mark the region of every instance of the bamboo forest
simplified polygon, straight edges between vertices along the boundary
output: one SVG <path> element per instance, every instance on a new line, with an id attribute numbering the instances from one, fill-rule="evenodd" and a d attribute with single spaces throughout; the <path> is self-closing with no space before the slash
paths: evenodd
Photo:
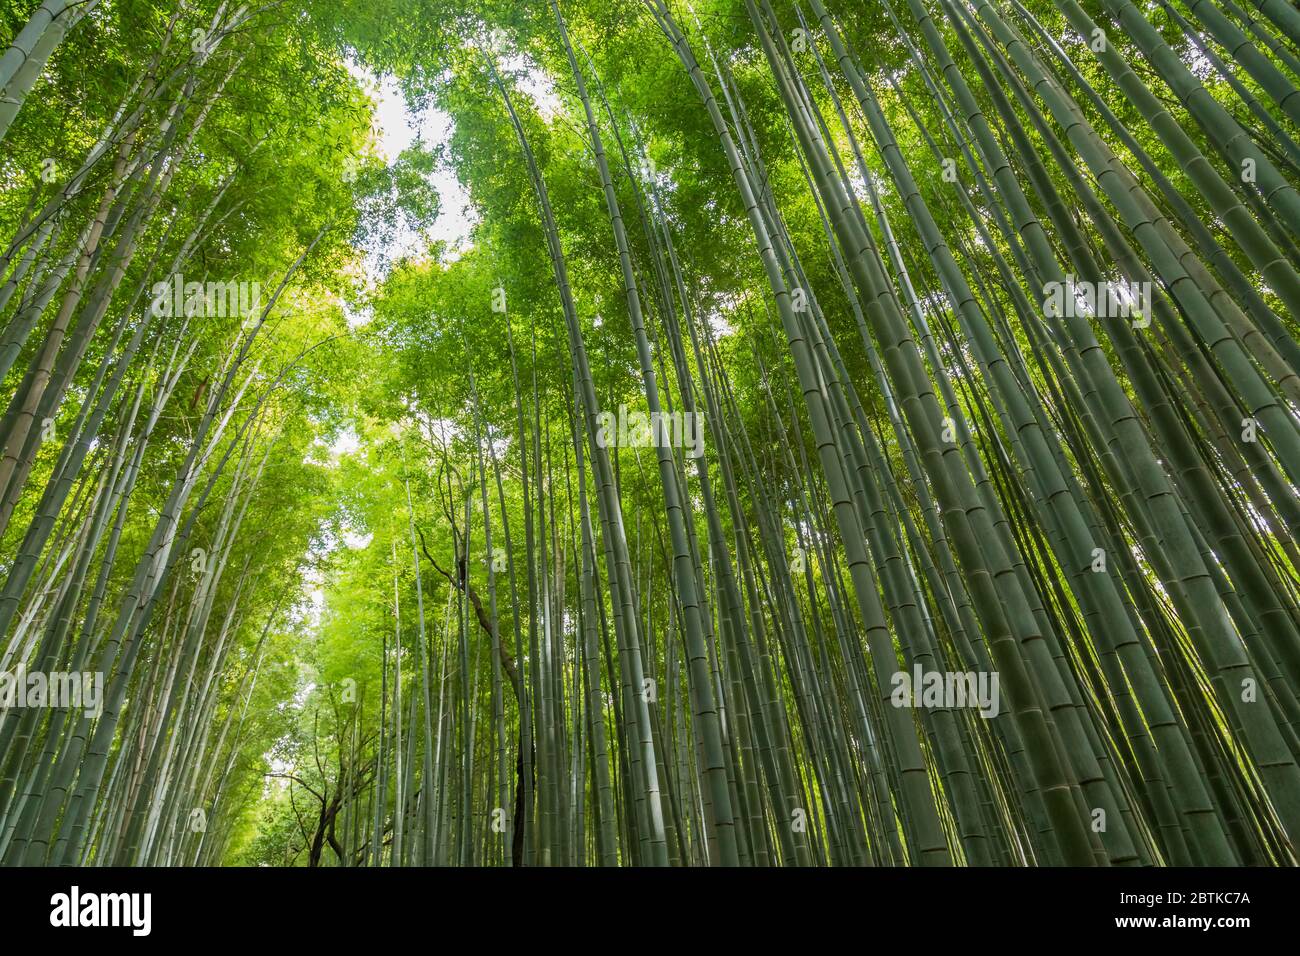
<path id="1" fill-rule="evenodd" d="M 1279 0 L 0 0 L 0 863 L 16 867 L 1295 866 L 1300 849 L 1300 7 Z"/>

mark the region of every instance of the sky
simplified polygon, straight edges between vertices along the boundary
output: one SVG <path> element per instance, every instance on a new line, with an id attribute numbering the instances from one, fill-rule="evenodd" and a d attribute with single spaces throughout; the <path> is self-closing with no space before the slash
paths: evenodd
<path id="1" fill-rule="evenodd" d="M 380 78 L 356 62 L 348 62 L 349 70 L 369 93 L 375 104 L 372 131 L 376 152 L 390 164 L 419 137 L 432 147 L 445 142 L 451 133 L 452 119 L 442 110 L 429 108 L 417 113 L 410 111 L 393 77 Z M 365 264 L 368 282 L 382 282 L 382 262 L 406 255 L 418 257 L 424 253 L 428 241 L 446 241 L 449 256 L 454 257 L 467 247 L 475 218 L 467 192 L 449 168 L 439 168 L 431 178 L 441 200 L 438 218 L 425 238 L 401 224 L 382 246 L 370 249 Z M 307 617 L 312 626 L 318 625 L 324 606 L 324 595 L 319 573 L 313 568 L 305 574 L 310 586 Z M 329 447 L 331 462 L 358 450 L 360 442 L 352 428 L 342 428 Z M 358 534 L 344 528 L 341 542 L 330 543 L 329 549 L 341 543 L 351 548 L 366 547 L 371 536 Z M 348 316 L 349 325 L 361 325 L 369 319 L 367 314 Z"/>
<path id="2" fill-rule="evenodd" d="M 380 78 L 361 65 L 350 62 L 349 69 L 370 94 L 376 105 L 372 126 L 377 152 L 390 163 L 419 137 L 432 147 L 444 142 L 450 137 L 452 120 L 445 112 L 435 108 L 428 108 L 418 113 L 410 111 L 393 77 Z M 475 220 L 468 194 L 451 169 L 439 168 L 431 178 L 441 200 L 439 215 L 427 238 L 445 241 L 453 254 L 468 242 L 470 230 Z M 408 229 L 400 229 L 381 252 L 390 258 L 423 251 L 424 243 L 421 237 Z"/>
<path id="3" fill-rule="evenodd" d="M 376 105 L 371 125 L 376 152 L 390 164 L 419 137 L 432 147 L 445 142 L 451 134 L 452 119 L 443 111 L 431 107 L 418 113 L 410 111 L 393 77 L 381 78 L 359 63 L 348 61 L 348 69 L 368 92 Z M 475 217 L 468 194 L 451 169 L 440 166 L 431 178 L 440 198 L 439 214 L 427 236 L 423 237 L 402 224 L 383 244 L 369 250 L 365 266 L 368 281 L 374 285 L 382 280 L 383 263 L 405 255 L 418 257 L 424 253 L 426 242 L 445 241 L 449 256 L 454 257 L 467 246 Z M 343 429 L 330 445 L 331 460 L 355 452 L 359 446 L 357 436 L 349 429 Z M 348 315 L 349 324 L 355 327 L 369 320 L 368 314 Z"/>
<path id="4" fill-rule="evenodd" d="M 452 119 L 445 111 L 430 106 L 417 113 L 409 109 L 395 79 L 391 76 L 381 77 L 355 61 L 348 61 L 348 69 L 370 94 L 375 104 L 372 131 L 377 152 L 390 163 L 418 138 L 433 147 L 446 142 L 451 135 Z M 452 258 L 465 249 L 476 217 L 467 192 L 450 168 L 440 167 L 431 178 L 441 200 L 439 215 L 428 236 L 431 241 L 444 241 Z M 517 75 L 520 89 L 530 97 L 543 117 L 548 118 L 559 111 L 561 103 L 548 77 L 518 54 L 502 58 L 502 68 Z M 403 227 L 381 248 L 373 251 L 392 259 L 402 255 L 423 252 L 424 242 L 418 234 Z M 369 265 L 372 280 L 378 278 L 378 256 Z"/>
<path id="5" fill-rule="evenodd" d="M 380 77 L 356 61 L 348 61 L 348 69 L 376 103 L 371 127 L 375 151 L 389 164 L 419 138 L 432 147 L 448 141 L 452 128 L 452 117 L 433 106 L 417 112 L 410 111 L 394 77 Z M 367 280 L 372 284 L 383 280 L 384 260 L 392 261 L 404 255 L 418 257 L 424 254 L 428 242 L 445 241 L 447 258 L 454 258 L 467 248 L 476 218 L 468 193 L 450 168 L 440 167 L 431 177 L 440 199 L 439 216 L 425 237 L 401 225 L 382 245 L 368 250 L 365 266 Z M 560 101 L 547 77 L 518 56 L 503 60 L 502 66 L 518 74 L 520 88 L 531 97 L 543 116 L 550 117 L 560 109 Z M 310 585 L 308 620 L 318 624 L 325 603 L 319 574 L 313 569 L 306 574 Z M 352 428 L 343 428 L 328 446 L 331 461 L 358 450 L 360 442 Z M 330 549 L 341 543 L 351 548 L 366 547 L 371 537 L 344 529 L 341 542 L 331 543 Z M 363 325 L 370 316 L 360 313 L 348 316 L 349 325 Z"/>

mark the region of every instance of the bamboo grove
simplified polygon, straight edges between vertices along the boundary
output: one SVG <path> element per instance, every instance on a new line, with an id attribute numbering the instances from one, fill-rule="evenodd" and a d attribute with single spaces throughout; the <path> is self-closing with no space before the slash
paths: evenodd
<path id="1" fill-rule="evenodd" d="M 1300 837 L 1300 11 L 1286 0 L 271 0 L 243 5 L 211 0 L 0 0 L 0 861 L 6 865 L 587 866 L 1291 866 Z M 388 77 L 408 114 L 444 117 L 438 136 L 384 156 L 368 77 Z M 465 236 L 436 238 L 454 179 L 466 196 Z"/>

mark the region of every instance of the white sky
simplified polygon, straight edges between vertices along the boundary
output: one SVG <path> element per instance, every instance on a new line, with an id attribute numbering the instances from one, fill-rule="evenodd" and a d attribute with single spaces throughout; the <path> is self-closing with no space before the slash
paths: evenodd
<path id="1" fill-rule="evenodd" d="M 371 127 L 375 152 L 390 163 L 419 138 L 432 147 L 447 141 L 452 131 L 452 119 L 446 112 L 432 107 L 415 114 L 409 109 L 394 77 L 381 77 L 351 59 L 346 66 L 376 104 Z M 404 255 L 421 257 L 428 241 L 444 241 L 447 245 L 446 257 L 453 259 L 468 247 L 471 227 L 477 219 L 468 194 L 451 169 L 441 166 L 430 177 L 441 199 L 439 215 L 426 238 L 402 225 L 382 247 L 369 249 L 365 262 L 366 281 L 373 285 L 383 280 L 380 257 L 392 260 Z M 504 64 L 507 68 L 525 73 L 521 85 L 545 117 L 553 116 L 562 106 L 548 78 L 517 56 Z M 361 443 L 352 427 L 344 427 L 329 445 L 329 462 L 336 464 L 341 456 L 356 453 Z M 324 596 L 320 580 L 311 578 L 309 615 L 314 627 L 324 607 Z M 371 537 L 343 528 L 342 543 L 351 548 L 366 547 Z M 366 313 L 348 314 L 349 325 L 362 325 L 370 318 Z M 452 436 L 443 434 L 444 441 Z"/>
<path id="2" fill-rule="evenodd" d="M 381 78 L 354 61 L 348 61 L 348 69 L 372 98 L 375 108 L 372 123 L 372 138 L 376 153 L 390 163 L 419 138 L 431 147 L 445 142 L 451 134 L 452 120 L 444 111 L 432 108 L 413 114 L 393 77 Z M 430 177 L 441 201 L 439 215 L 426 238 L 400 224 L 390 241 L 378 248 L 368 249 L 365 264 L 366 281 L 373 285 L 383 280 L 380 257 L 392 260 L 404 255 L 419 257 L 425 253 L 426 241 L 446 241 L 448 258 L 454 258 L 468 246 L 470 230 L 476 218 L 467 192 L 450 168 L 440 167 Z M 319 572 L 308 571 L 309 601 L 306 611 L 309 627 L 316 629 L 324 609 L 324 592 Z M 351 427 L 343 427 L 329 446 L 329 461 L 336 465 L 341 456 L 356 452 L 360 446 L 359 438 Z M 370 543 L 371 535 L 362 535 L 344 526 L 340 542 L 331 542 L 326 549 L 342 544 L 350 548 L 363 548 Z M 348 315 L 349 325 L 358 326 L 369 320 L 366 313 Z"/>
<path id="3" fill-rule="evenodd" d="M 450 136 L 452 120 L 442 109 L 430 108 L 415 114 L 409 109 L 393 77 L 378 78 L 374 73 L 354 62 L 348 62 L 349 69 L 371 96 L 376 106 L 372 124 L 372 132 L 377 153 L 390 163 L 419 138 L 432 147 L 442 143 Z M 441 200 L 440 212 L 428 238 L 433 241 L 445 241 L 452 256 L 466 244 L 475 218 L 467 193 L 450 168 L 438 168 L 431 178 Z M 420 235 L 402 227 L 382 251 L 390 258 L 423 252 L 424 243 Z"/>

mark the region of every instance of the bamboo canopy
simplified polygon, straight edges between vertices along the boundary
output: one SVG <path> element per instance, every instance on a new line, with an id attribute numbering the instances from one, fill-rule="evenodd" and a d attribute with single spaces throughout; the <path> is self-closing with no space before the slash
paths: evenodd
<path id="1" fill-rule="evenodd" d="M 1281 0 L 316 0 L 18 0 L 0 12 L 0 856 L 4 866 L 1292 866 L 1300 835 L 1300 10 Z"/>

